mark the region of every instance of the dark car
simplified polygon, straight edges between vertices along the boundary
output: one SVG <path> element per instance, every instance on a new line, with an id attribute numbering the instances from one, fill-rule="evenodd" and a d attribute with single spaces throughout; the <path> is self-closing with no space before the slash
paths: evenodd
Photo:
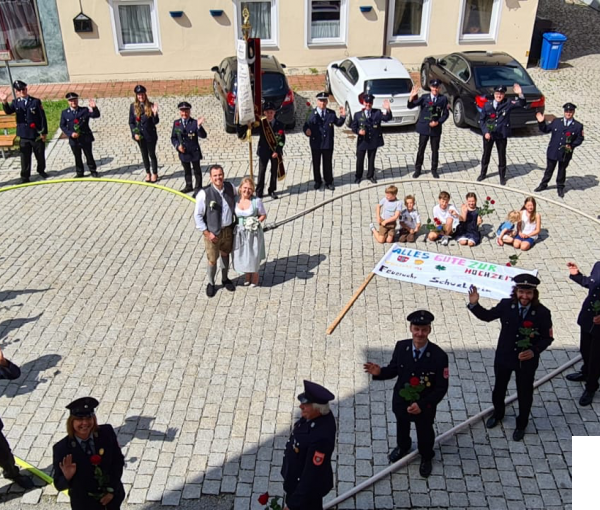
<path id="1" fill-rule="evenodd" d="M 273 102 L 277 109 L 276 118 L 284 124 L 287 129 L 293 129 L 295 125 L 295 115 L 294 94 L 288 83 L 284 71 L 285 65 L 279 63 L 276 57 L 268 55 L 262 55 L 261 61 L 262 77 L 262 100 Z M 221 64 L 210 69 L 214 72 L 213 87 L 215 96 L 221 103 L 224 114 L 224 125 L 226 132 L 231 133 L 236 132 L 234 119 L 237 90 L 237 57 L 226 57 Z"/>
<path id="2" fill-rule="evenodd" d="M 479 114 L 487 100 L 493 99 L 493 88 L 503 84 L 507 89 L 507 98 L 511 99 L 516 97 L 513 88 L 514 83 L 520 84 L 527 103 L 525 108 L 514 109 L 511 113 L 511 127 L 516 128 L 537 123 L 536 112 L 544 113 L 545 105 L 545 97 L 536 86 L 526 70 L 511 56 L 504 52 L 464 51 L 440 57 L 428 57 L 424 59 L 420 72 L 421 86 L 429 91 L 429 81 L 434 78 L 441 80 L 441 93 L 448 96 L 452 109 L 454 123 L 459 127 L 471 126 L 479 128 Z"/>

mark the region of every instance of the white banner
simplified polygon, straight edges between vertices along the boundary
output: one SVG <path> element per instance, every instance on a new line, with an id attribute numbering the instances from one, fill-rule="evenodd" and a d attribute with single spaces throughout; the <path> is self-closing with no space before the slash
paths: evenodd
<path id="1" fill-rule="evenodd" d="M 237 95 L 236 100 L 237 122 L 242 125 L 246 125 L 255 120 L 253 97 L 251 85 L 249 64 L 247 62 L 246 45 L 246 41 L 242 40 L 238 40 L 237 49 L 237 59 L 238 63 L 237 80 Z"/>
<path id="2" fill-rule="evenodd" d="M 537 276 L 537 270 L 531 271 L 499 264 L 478 261 L 456 256 L 418 250 L 404 247 L 394 244 L 373 270 L 375 274 L 388 278 L 450 290 L 467 294 L 470 285 L 475 285 L 481 297 L 485 297 L 498 300 L 510 297 L 513 285 L 512 278 L 518 274 L 525 273 Z"/>

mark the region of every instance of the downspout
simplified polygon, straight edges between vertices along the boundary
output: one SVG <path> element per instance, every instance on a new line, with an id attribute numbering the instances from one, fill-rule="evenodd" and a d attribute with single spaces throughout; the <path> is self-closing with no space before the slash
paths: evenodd
<path id="1" fill-rule="evenodd" d="M 385 4 L 384 9 L 385 9 L 384 18 L 383 39 L 383 43 L 382 56 L 388 56 L 388 47 L 387 32 L 389 16 L 389 4 L 390 0 L 385 0 Z"/>

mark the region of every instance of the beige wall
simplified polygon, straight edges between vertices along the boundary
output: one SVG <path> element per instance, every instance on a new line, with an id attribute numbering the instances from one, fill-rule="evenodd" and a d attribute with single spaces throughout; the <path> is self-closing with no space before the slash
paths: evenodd
<path id="1" fill-rule="evenodd" d="M 161 79 L 211 77 L 210 68 L 223 58 L 234 54 L 234 5 L 232 0 L 158 0 L 158 10 L 161 52 L 124 54 L 116 52 L 108 0 L 83 0 L 84 13 L 93 19 L 96 28 L 92 34 L 75 34 L 71 20 L 79 13 L 79 0 L 61 0 L 57 2 L 69 72 L 72 81 L 131 80 L 145 78 Z M 347 46 L 307 48 L 305 0 L 278 0 L 279 31 L 279 48 L 265 48 L 262 52 L 274 54 L 294 72 L 306 71 L 310 68 L 322 69 L 333 60 L 356 55 L 381 55 L 383 51 L 383 40 L 386 0 L 349 0 Z M 432 0 L 432 6 L 428 42 L 419 44 L 389 45 L 388 53 L 399 59 L 409 68 L 418 68 L 424 56 L 473 49 L 493 49 L 506 51 L 525 64 L 538 0 L 502 0 L 498 43 L 458 44 L 457 39 L 461 0 Z M 170 17 L 169 10 L 184 10 L 185 16 L 178 20 Z M 210 8 L 223 10 L 224 14 L 219 18 L 212 18 L 209 12 Z M 363 14 L 358 7 L 363 5 L 372 5 L 371 13 Z"/>

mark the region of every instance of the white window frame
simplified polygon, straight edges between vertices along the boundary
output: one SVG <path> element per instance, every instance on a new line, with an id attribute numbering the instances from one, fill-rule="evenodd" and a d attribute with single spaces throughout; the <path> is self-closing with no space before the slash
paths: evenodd
<path id="1" fill-rule="evenodd" d="M 266 48 L 272 48 L 277 49 L 279 45 L 279 29 L 278 4 L 277 0 L 233 0 L 234 6 L 234 22 L 236 29 L 233 31 L 236 37 L 236 41 L 243 38 L 241 27 L 243 20 L 241 9 L 241 2 L 271 2 L 271 39 L 261 39 L 261 47 Z M 252 19 L 250 19 L 250 23 L 252 26 Z"/>
<path id="2" fill-rule="evenodd" d="M 160 34 L 159 27 L 157 7 L 158 0 L 109 0 L 109 7 L 115 47 L 116 52 L 121 54 L 131 52 L 155 52 L 161 50 Z M 132 44 L 124 44 L 122 38 L 121 24 L 118 10 L 120 5 L 149 5 L 150 9 L 152 24 L 152 30 L 154 39 L 154 43 Z"/>
<path id="3" fill-rule="evenodd" d="M 431 0 L 423 0 L 422 19 L 420 35 L 398 36 L 393 36 L 395 11 L 395 0 L 390 0 L 389 6 L 388 25 L 387 29 L 388 39 L 388 44 L 420 44 L 428 42 L 430 24 L 431 10 Z"/>
<path id="4" fill-rule="evenodd" d="M 318 0 L 305 0 L 305 41 L 307 47 L 316 46 L 346 46 L 348 38 L 348 18 L 349 0 L 341 0 L 340 7 L 340 36 L 337 38 L 311 38 L 312 2 Z"/>
<path id="5" fill-rule="evenodd" d="M 490 22 L 490 32 L 487 34 L 463 34 L 462 29 L 464 21 L 467 0 L 461 0 L 461 4 L 459 18 L 457 40 L 458 43 L 466 43 L 493 42 L 497 42 L 497 38 L 499 29 L 502 5 L 502 0 L 493 0 L 494 4 L 493 4 Z"/>

